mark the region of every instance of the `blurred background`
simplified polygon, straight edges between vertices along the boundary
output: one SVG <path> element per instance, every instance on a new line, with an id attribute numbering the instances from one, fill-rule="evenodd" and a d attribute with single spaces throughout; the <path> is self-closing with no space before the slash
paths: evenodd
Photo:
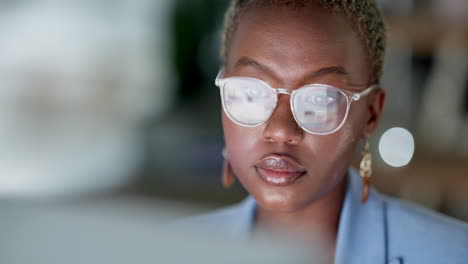
<path id="1" fill-rule="evenodd" d="M 223 139 L 220 116 L 221 105 L 214 79 L 219 68 L 219 38 L 224 11 L 229 1 L 213 0 L 176 0 L 54 1 L 0 0 L 0 209 L 11 217 L 2 221 L 29 226 L 37 215 L 41 223 L 49 221 L 50 215 L 67 219 L 99 212 L 110 218 L 141 214 L 150 224 L 154 218 L 163 219 L 165 215 L 183 216 L 240 201 L 247 194 L 238 183 L 228 191 L 221 186 L 221 175 Z M 375 168 L 375 185 L 383 192 L 410 200 L 468 222 L 468 87 L 468 2 L 464 0 L 379 0 L 379 4 L 386 15 L 389 28 L 388 53 L 383 84 L 388 94 L 384 117 L 371 142 Z M 188 204 L 198 204 L 181 210 L 171 210 Z"/>

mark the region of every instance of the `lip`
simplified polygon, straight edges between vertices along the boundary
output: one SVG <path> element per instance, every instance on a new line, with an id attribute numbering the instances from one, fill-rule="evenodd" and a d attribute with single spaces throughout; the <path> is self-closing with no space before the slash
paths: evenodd
<path id="1" fill-rule="evenodd" d="M 257 162 L 254 166 L 260 178 L 266 183 L 270 185 L 279 186 L 285 186 L 293 184 L 300 180 L 306 173 L 306 169 L 302 166 L 294 159 L 288 156 L 282 155 L 272 154 L 264 157 Z"/>

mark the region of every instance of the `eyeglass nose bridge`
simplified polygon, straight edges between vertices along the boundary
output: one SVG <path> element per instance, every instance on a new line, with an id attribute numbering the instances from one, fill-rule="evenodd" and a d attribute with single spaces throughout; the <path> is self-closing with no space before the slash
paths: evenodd
<path id="1" fill-rule="evenodd" d="M 291 95 L 294 93 L 290 90 L 292 89 L 280 88 L 275 88 L 275 89 L 278 95 L 279 94 L 286 94 Z"/>

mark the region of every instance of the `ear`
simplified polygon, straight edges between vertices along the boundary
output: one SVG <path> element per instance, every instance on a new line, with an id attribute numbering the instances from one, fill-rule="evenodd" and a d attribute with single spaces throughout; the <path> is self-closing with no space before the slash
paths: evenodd
<path id="1" fill-rule="evenodd" d="M 368 115 L 365 129 L 364 130 L 364 137 L 368 138 L 376 128 L 382 114 L 386 98 L 386 93 L 384 89 L 380 88 L 379 89 L 372 93 L 368 98 Z"/>

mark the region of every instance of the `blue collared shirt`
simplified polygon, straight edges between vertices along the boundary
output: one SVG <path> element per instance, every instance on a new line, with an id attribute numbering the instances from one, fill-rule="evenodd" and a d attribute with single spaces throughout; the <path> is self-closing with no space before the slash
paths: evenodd
<path id="1" fill-rule="evenodd" d="M 468 225 L 462 222 L 401 200 L 391 198 L 371 189 L 367 203 L 360 204 L 361 182 L 360 176 L 354 169 L 350 169 L 348 175 L 349 181 L 340 217 L 335 255 L 335 264 L 396 264 L 437 263 L 464 264 L 468 263 Z M 253 197 L 249 196 L 239 204 L 225 208 L 203 215 L 190 218 L 182 222 L 185 225 L 199 229 L 221 233 L 232 238 L 243 239 L 249 239 L 254 223 L 257 204 Z"/>

